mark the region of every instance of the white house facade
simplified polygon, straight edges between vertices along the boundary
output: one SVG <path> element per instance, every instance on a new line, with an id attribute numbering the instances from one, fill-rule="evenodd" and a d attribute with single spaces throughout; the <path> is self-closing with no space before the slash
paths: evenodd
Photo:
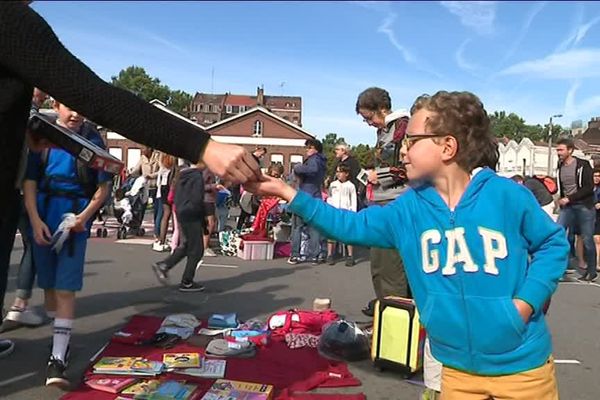
<path id="1" fill-rule="evenodd" d="M 547 174 L 549 153 L 547 144 L 533 142 L 527 138 L 523 138 L 519 144 L 513 140 L 503 143 L 501 141 L 498 145 L 499 149 L 499 161 L 497 170 L 499 175 L 510 177 L 516 174 L 524 175 Z M 550 175 L 554 177 L 556 173 L 555 169 L 558 164 L 558 158 L 556 153 L 556 149 L 553 145 L 550 156 L 552 169 Z M 587 160 L 591 162 L 591 158 L 587 156 L 580 150 L 576 149 L 573 155 Z"/>

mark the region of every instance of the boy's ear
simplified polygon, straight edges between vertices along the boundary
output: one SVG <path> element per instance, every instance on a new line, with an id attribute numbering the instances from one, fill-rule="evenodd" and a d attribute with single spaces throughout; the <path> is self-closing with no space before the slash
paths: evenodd
<path id="1" fill-rule="evenodd" d="M 58 111 L 58 110 L 60 106 L 60 102 L 55 99 L 53 99 L 52 102 L 52 106 L 53 110 Z"/>
<path id="2" fill-rule="evenodd" d="M 447 136 L 441 140 L 443 140 L 442 147 L 443 145 L 442 152 L 442 161 L 449 161 L 455 157 L 458 153 L 458 143 L 457 139 L 453 136 Z"/>

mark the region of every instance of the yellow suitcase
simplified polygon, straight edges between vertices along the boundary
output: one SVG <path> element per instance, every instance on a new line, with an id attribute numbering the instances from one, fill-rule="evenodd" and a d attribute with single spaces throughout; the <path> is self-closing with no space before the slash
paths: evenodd
<path id="1" fill-rule="evenodd" d="M 373 334 L 371 350 L 371 356 L 374 366 L 380 370 L 390 369 L 398 371 L 408 377 L 421 369 L 423 364 L 423 355 L 425 336 L 425 330 L 420 326 L 419 315 L 412 299 L 393 297 L 376 302 L 373 327 Z"/>

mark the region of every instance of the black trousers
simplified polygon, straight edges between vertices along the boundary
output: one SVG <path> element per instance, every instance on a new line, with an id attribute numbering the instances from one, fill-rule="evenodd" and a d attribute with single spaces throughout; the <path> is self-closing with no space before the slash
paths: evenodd
<path id="1" fill-rule="evenodd" d="M 180 232 L 180 244 L 170 256 L 166 258 L 163 262 L 169 270 L 176 266 L 182 260 L 187 257 L 186 266 L 182 278 L 181 283 L 188 284 L 193 282 L 196 269 L 199 262 L 203 258 L 204 249 L 203 245 L 204 221 L 196 221 L 192 222 L 186 221 L 178 221 Z"/>
<path id="2" fill-rule="evenodd" d="M 19 218 L 20 214 L 19 209 L 19 203 L 20 195 L 18 190 L 13 190 L 7 196 L 7 208 L 0 210 L 0 315 L 3 306 L 7 283 L 8 274 L 10 263 L 10 257 L 13 247 Z"/>

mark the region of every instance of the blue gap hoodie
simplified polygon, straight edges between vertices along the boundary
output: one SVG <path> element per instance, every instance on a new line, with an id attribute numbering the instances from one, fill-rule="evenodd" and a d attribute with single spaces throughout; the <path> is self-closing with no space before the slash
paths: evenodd
<path id="1" fill-rule="evenodd" d="M 315 198 L 322 198 L 321 190 L 326 173 L 326 157 L 321 153 L 316 153 L 306 159 L 303 164 L 295 165 L 294 172 L 300 179 L 299 190 L 304 192 Z"/>
<path id="2" fill-rule="evenodd" d="M 512 374 L 536 368 L 544 364 L 552 352 L 551 338 L 542 310 L 544 304 L 554 291 L 566 267 L 569 248 L 564 231 L 541 208 L 529 190 L 505 178 L 500 177 L 488 168 L 476 172 L 456 208 L 451 211 L 432 185 L 427 184 L 410 189 L 388 205 L 370 207 L 358 213 L 336 209 L 299 192 L 290 205 L 290 209 L 329 237 L 345 243 L 397 249 L 403 257 L 406 271 L 423 324 L 429 335 L 433 355 L 446 366 L 480 375 L 497 375 Z M 534 314 L 526 325 L 512 302 L 513 298 L 523 299 L 534 308 Z"/>

